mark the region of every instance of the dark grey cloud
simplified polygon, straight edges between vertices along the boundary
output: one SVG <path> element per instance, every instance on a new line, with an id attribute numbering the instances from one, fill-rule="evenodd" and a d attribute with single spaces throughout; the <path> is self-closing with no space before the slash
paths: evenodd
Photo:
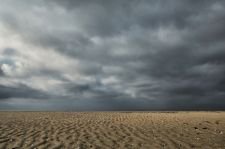
<path id="1" fill-rule="evenodd" d="M 1 67 L 0 69 L 0 77 L 4 75 L 4 73 Z"/>
<path id="2" fill-rule="evenodd" d="M 204 0 L 200 1 L 188 0 L 181 1 L 177 0 L 168 1 L 158 0 L 122 0 L 109 1 L 99 0 L 65 0 L 19 1 L 10 0 L 3 2 L 0 8 L 0 33 L 4 33 L 6 42 L 0 44 L 0 73 L 2 84 L 0 97 L 10 100 L 14 98 L 33 98 L 37 99 L 46 98 L 46 104 L 48 109 L 95 110 L 188 110 L 194 109 L 199 110 L 225 110 L 225 94 L 224 89 L 225 77 L 225 2 L 218 0 L 212 1 Z M 22 90 L 15 91 L 10 87 L 3 86 L 3 84 L 15 84 L 19 82 L 31 87 L 31 89 L 21 86 Z M 33 92 L 32 97 L 26 90 Z M 47 98 L 52 95 L 56 100 Z M 44 94 L 38 91 L 44 89 Z M 6 106 L 13 106 L 9 102 Z"/>
<path id="3" fill-rule="evenodd" d="M 0 100 L 6 100 L 10 98 L 24 98 L 33 99 L 31 98 L 36 99 L 48 99 L 50 96 L 48 94 L 38 90 L 34 89 L 31 88 L 23 84 L 19 84 L 15 86 L 8 86 L 0 85 Z"/>

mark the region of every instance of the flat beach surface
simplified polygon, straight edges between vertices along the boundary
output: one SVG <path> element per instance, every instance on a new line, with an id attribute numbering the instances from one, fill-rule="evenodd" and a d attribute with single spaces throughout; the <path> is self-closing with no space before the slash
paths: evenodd
<path id="1" fill-rule="evenodd" d="M 63 148 L 74 149 L 81 149 L 96 148 L 103 149 L 112 148 L 116 149 L 123 148 L 145 149 L 164 148 L 199 148 L 206 149 L 211 148 L 216 149 L 225 149 L 225 112 L 0 112 L 0 149 L 24 149 L 28 148 L 47 149 L 59 149 Z"/>

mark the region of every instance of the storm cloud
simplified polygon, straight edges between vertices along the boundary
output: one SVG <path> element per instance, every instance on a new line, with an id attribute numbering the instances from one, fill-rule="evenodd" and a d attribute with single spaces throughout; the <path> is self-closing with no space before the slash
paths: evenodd
<path id="1" fill-rule="evenodd" d="M 0 110 L 11 110 L 15 109 L 30 110 L 135 110 L 225 110 L 225 2 L 218 0 L 211 1 L 177 0 L 168 1 L 158 0 L 115 0 L 111 1 L 99 0 L 43 0 L 37 1 L 31 0 L 2 0 L 0 7 Z"/>
<path id="2" fill-rule="evenodd" d="M 44 93 L 43 93 L 40 91 L 30 88 L 25 85 L 21 84 L 18 85 L 13 87 L 11 87 L 0 85 L 0 100 L 7 100 L 7 99 L 15 97 L 18 98 L 22 97 L 23 98 L 31 98 L 42 99 L 47 97 L 50 98 Z"/>

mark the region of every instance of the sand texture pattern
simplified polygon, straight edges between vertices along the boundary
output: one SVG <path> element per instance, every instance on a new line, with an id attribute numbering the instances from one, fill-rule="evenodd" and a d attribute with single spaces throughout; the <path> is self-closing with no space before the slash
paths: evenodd
<path id="1" fill-rule="evenodd" d="M 122 148 L 141 149 L 179 148 L 183 149 L 188 148 L 198 148 L 207 149 L 211 148 L 216 149 L 225 149 L 225 112 L 80 112 L 0 112 L 0 149 L 59 149 L 63 148 L 70 149 L 82 149 L 95 148 L 104 149 L 111 148 L 118 149 Z"/>

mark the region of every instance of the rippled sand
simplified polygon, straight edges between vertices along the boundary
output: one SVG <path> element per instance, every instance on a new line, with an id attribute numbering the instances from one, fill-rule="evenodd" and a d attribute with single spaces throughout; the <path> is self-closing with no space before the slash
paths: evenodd
<path id="1" fill-rule="evenodd" d="M 101 148 L 105 149 L 110 148 L 127 148 L 142 149 L 167 148 L 204 148 L 202 149 L 212 148 L 216 149 L 225 148 L 225 112 L 170 112 L 172 113 L 158 112 L 90 112 L 82 113 L 70 112 L 66 113 L 56 112 L 0 112 L 0 148 L 4 149 L 19 148 L 23 149 L 28 148 L 48 149 L 59 148 L 57 149 L 66 148 L 70 149 L 77 148 L 82 149 L 91 148 Z"/>

